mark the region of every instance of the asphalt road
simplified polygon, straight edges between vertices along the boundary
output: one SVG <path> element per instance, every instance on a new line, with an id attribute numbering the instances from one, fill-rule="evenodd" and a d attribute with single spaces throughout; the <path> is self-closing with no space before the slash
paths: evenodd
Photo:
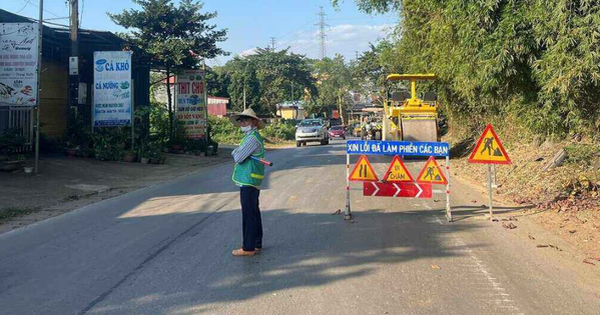
<path id="1" fill-rule="evenodd" d="M 345 151 L 341 141 L 328 146 L 316 146 L 270 151 L 267 158 L 275 162 L 261 196 L 265 236 L 263 253 L 249 258 L 233 257 L 230 252 L 241 245 L 241 218 L 237 189 L 230 181 L 231 165 L 222 165 L 109 200 L 0 236 L 0 315 L 41 314 L 357 314 L 600 314 L 599 275 L 576 266 L 565 254 L 536 248 L 521 237 L 479 217 L 481 209 L 471 201 L 485 199 L 483 193 L 453 179 L 452 198 L 456 222 L 446 223 L 443 213 L 443 196 L 430 199 L 360 197 L 360 192 L 352 191 L 353 222 L 344 221 L 342 215 L 331 215 L 338 209 L 344 209 Z M 386 158 L 378 158 L 375 167 L 381 177 L 386 168 Z M 423 161 L 407 162 L 412 174 L 417 173 Z"/>

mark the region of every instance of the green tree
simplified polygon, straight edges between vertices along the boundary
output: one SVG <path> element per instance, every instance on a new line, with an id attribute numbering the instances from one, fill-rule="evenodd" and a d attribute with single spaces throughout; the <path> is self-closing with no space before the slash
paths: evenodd
<path id="1" fill-rule="evenodd" d="M 492 117 L 513 116 L 533 131 L 547 135 L 560 135 L 584 132 L 592 136 L 598 135 L 600 128 L 600 37 L 600 7 L 596 0 L 543 0 L 525 1 L 495 0 L 451 0 L 445 1 L 423 0 L 400 1 L 392 0 L 354 0 L 364 12 L 379 12 L 397 11 L 400 15 L 399 35 L 394 41 L 393 53 L 387 63 L 400 65 L 405 72 L 434 72 L 440 78 L 434 83 L 451 123 L 454 119 L 461 122 L 484 121 Z M 335 5 L 341 0 L 331 0 Z"/>
<path id="2" fill-rule="evenodd" d="M 243 97 L 245 88 L 247 102 L 257 113 L 276 115 L 276 105 L 284 101 L 305 100 L 312 98 L 317 92 L 315 85 L 315 80 L 312 76 L 309 60 L 305 56 L 290 53 L 286 50 L 276 51 L 269 49 L 258 48 L 256 54 L 242 57 L 237 57 L 230 61 L 224 66 L 224 70 L 232 78 L 228 90 L 235 110 L 243 109 Z"/>
<path id="3" fill-rule="evenodd" d="M 141 55 L 152 63 L 154 67 L 165 69 L 167 79 L 175 74 L 178 69 L 199 68 L 199 57 L 208 59 L 216 56 L 226 54 L 223 50 L 217 47 L 218 43 L 226 40 L 227 30 L 217 30 L 215 25 L 211 25 L 206 22 L 216 17 L 217 13 L 202 13 L 203 4 L 193 0 L 179 0 L 179 6 L 175 6 L 172 0 L 131 0 L 142 8 L 125 10 L 119 14 L 108 14 L 112 21 L 130 31 L 122 36 L 134 45 L 134 53 Z M 173 136 L 173 107 L 169 80 L 167 81 L 168 106 L 170 125 L 170 135 Z"/>
<path id="4" fill-rule="evenodd" d="M 346 124 L 347 110 L 351 103 L 350 92 L 356 86 L 351 67 L 346 63 L 343 56 L 337 54 L 333 59 L 325 58 L 314 63 L 314 75 L 317 79 L 318 97 L 316 101 L 320 109 L 328 111 L 332 107 L 337 107 L 343 124 Z"/>

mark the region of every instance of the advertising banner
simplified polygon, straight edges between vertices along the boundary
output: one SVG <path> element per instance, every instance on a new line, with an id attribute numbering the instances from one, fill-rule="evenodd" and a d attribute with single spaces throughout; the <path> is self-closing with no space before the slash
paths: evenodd
<path id="1" fill-rule="evenodd" d="M 37 106 L 37 86 L 38 48 L 39 32 L 37 23 L 0 23 L 0 105 L 21 106 Z"/>
<path id="2" fill-rule="evenodd" d="M 177 95 L 177 101 L 176 105 L 177 111 L 177 120 L 184 123 L 187 137 L 191 139 L 205 138 L 207 122 L 207 107 L 205 103 L 204 71 L 200 70 L 187 70 L 177 75 L 177 83 L 176 87 Z"/>
<path id="3" fill-rule="evenodd" d="M 95 127 L 123 126 L 132 124 L 132 111 L 131 52 L 127 51 L 107 51 L 105 52 L 94 52 L 93 119 Z"/>

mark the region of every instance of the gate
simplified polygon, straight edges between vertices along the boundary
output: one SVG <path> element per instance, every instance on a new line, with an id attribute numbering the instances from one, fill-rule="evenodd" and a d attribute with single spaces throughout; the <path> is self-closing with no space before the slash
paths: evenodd
<path id="1" fill-rule="evenodd" d="M 25 145 L 17 150 L 19 152 L 27 152 L 33 150 L 35 138 L 34 127 L 34 113 L 35 109 L 32 107 L 4 106 L 0 106 L 0 134 L 13 129 L 17 130 L 20 136 L 24 137 L 26 141 Z"/>

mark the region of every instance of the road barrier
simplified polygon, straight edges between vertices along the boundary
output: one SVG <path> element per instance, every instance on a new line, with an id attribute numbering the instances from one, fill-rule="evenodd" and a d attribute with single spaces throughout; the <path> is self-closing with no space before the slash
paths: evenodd
<path id="1" fill-rule="evenodd" d="M 347 141 L 346 172 L 347 183 L 346 188 L 346 204 L 344 216 L 346 220 L 351 220 L 350 183 L 354 181 L 362 182 L 363 186 L 362 190 L 364 196 L 379 197 L 432 198 L 436 194 L 446 194 L 446 219 L 452 223 L 452 216 L 450 204 L 450 147 L 448 143 L 442 142 L 415 142 L 393 141 L 371 141 L 351 140 Z M 369 161 L 367 155 L 395 156 L 381 182 Z M 400 156 L 419 157 L 429 157 L 418 177 L 414 179 L 404 164 Z M 350 171 L 350 155 L 361 155 L 353 170 Z M 445 173 L 438 165 L 436 157 L 446 157 Z M 434 185 L 445 185 L 445 191 L 432 189 Z"/>

